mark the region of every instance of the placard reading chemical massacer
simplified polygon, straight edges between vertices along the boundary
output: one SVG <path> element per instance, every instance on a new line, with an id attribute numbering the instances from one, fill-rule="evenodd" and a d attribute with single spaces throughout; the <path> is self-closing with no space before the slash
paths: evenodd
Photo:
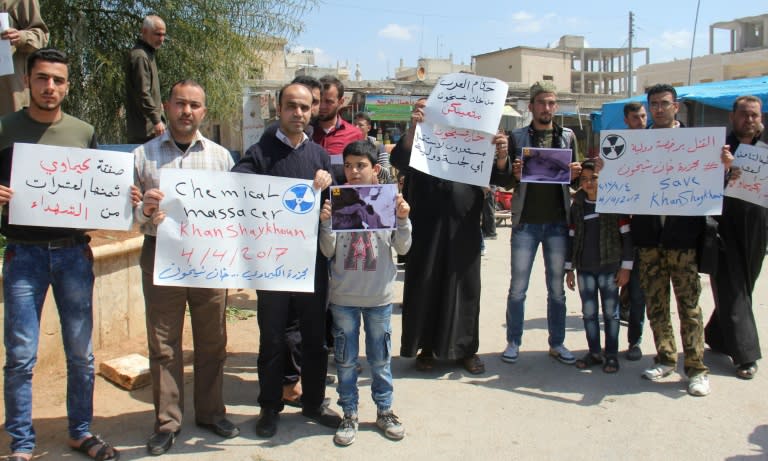
<path id="1" fill-rule="evenodd" d="M 708 128 L 685 128 L 634 130 L 608 130 L 601 132 L 600 156 L 604 161 L 604 167 L 599 173 L 597 211 L 603 213 L 645 214 L 660 215 L 717 215 L 721 214 L 724 183 L 724 169 L 720 157 L 725 138 L 725 127 Z"/>
<path id="2" fill-rule="evenodd" d="M 166 195 L 159 207 L 168 214 L 158 228 L 156 257 L 154 268 L 154 284 L 161 285 L 219 288 L 251 288 L 263 290 L 309 292 L 314 291 L 314 274 L 321 192 L 313 189 L 311 180 L 214 171 L 179 169 L 161 169 L 160 189 Z"/>

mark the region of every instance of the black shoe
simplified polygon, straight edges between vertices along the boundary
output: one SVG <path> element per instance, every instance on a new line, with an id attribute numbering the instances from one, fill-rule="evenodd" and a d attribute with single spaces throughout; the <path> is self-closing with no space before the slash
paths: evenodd
<path id="1" fill-rule="evenodd" d="M 259 437 L 270 438 L 276 434 L 280 417 L 279 412 L 270 409 L 262 408 L 259 415 L 259 419 L 256 424 L 256 433 Z"/>
<path id="2" fill-rule="evenodd" d="M 224 438 L 234 438 L 240 434 L 240 429 L 227 419 L 225 418 L 217 422 L 212 424 L 196 422 L 196 426 L 207 429 L 220 436 Z"/>
<path id="3" fill-rule="evenodd" d="M 627 360 L 633 361 L 637 361 L 641 359 L 642 359 L 643 355 L 642 351 L 639 346 L 640 345 L 635 344 L 635 345 L 630 346 L 626 353 L 626 356 Z"/>
<path id="4" fill-rule="evenodd" d="M 180 431 L 174 432 L 155 432 L 148 441 L 147 445 L 147 449 L 150 454 L 156 456 L 164 454 L 173 446 L 176 437 Z"/>
<path id="5" fill-rule="evenodd" d="M 322 425 L 327 427 L 336 429 L 340 424 L 342 420 L 341 416 L 337 413 L 329 408 L 325 405 L 322 405 L 313 409 L 303 408 L 302 411 L 302 415 L 317 422 Z"/>

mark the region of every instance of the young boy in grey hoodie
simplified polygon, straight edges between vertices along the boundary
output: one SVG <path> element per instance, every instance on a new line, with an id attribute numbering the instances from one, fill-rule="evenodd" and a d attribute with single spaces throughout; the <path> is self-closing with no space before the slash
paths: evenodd
<path id="1" fill-rule="evenodd" d="M 366 338 L 366 356 L 371 368 L 372 379 L 371 392 L 378 411 L 376 423 L 388 439 L 399 440 L 405 436 L 404 428 L 392 410 L 393 388 L 391 369 L 391 322 L 393 287 L 397 271 L 392 259 L 392 247 L 399 254 L 407 253 L 411 245 L 411 224 L 408 218 L 410 207 L 399 193 L 395 207 L 396 229 L 337 233 L 331 230 L 331 203 L 327 199 L 320 214 L 320 249 L 330 261 L 330 307 L 333 317 L 333 333 L 335 341 L 335 362 L 337 367 L 339 403 L 344 412 L 344 417 L 334 437 L 334 442 L 342 447 L 354 443 L 358 426 L 358 408 L 357 365 L 359 346 L 360 319 L 363 318 Z M 375 184 L 380 167 L 375 146 L 365 141 L 357 141 L 348 145 L 343 152 L 344 172 L 348 183 L 352 185 Z"/>

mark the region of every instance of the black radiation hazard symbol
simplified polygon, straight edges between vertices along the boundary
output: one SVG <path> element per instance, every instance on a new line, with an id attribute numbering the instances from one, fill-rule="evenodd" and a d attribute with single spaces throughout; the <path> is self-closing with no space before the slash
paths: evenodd
<path id="1" fill-rule="evenodd" d="M 620 136 L 611 134 L 606 136 L 603 141 L 601 147 L 602 152 L 603 156 L 608 160 L 613 160 L 617 159 L 624 153 L 626 144 L 624 138 Z"/>

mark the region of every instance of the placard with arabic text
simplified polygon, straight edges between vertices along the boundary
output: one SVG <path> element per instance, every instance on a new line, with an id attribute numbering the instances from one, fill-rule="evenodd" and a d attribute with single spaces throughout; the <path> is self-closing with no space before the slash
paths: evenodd
<path id="1" fill-rule="evenodd" d="M 10 186 L 15 193 L 9 203 L 9 224 L 88 229 L 128 230 L 132 223 L 132 211 L 130 187 L 133 183 L 133 157 L 130 153 L 37 144 L 15 143 L 14 148 Z"/>
<path id="2" fill-rule="evenodd" d="M 725 127 L 708 128 L 681 128 L 638 130 L 614 130 L 601 132 L 600 156 L 604 161 L 604 168 L 600 171 L 596 211 L 604 213 L 645 214 L 650 215 L 717 215 L 721 214 L 724 183 L 724 169 L 720 157 L 725 138 Z"/>

